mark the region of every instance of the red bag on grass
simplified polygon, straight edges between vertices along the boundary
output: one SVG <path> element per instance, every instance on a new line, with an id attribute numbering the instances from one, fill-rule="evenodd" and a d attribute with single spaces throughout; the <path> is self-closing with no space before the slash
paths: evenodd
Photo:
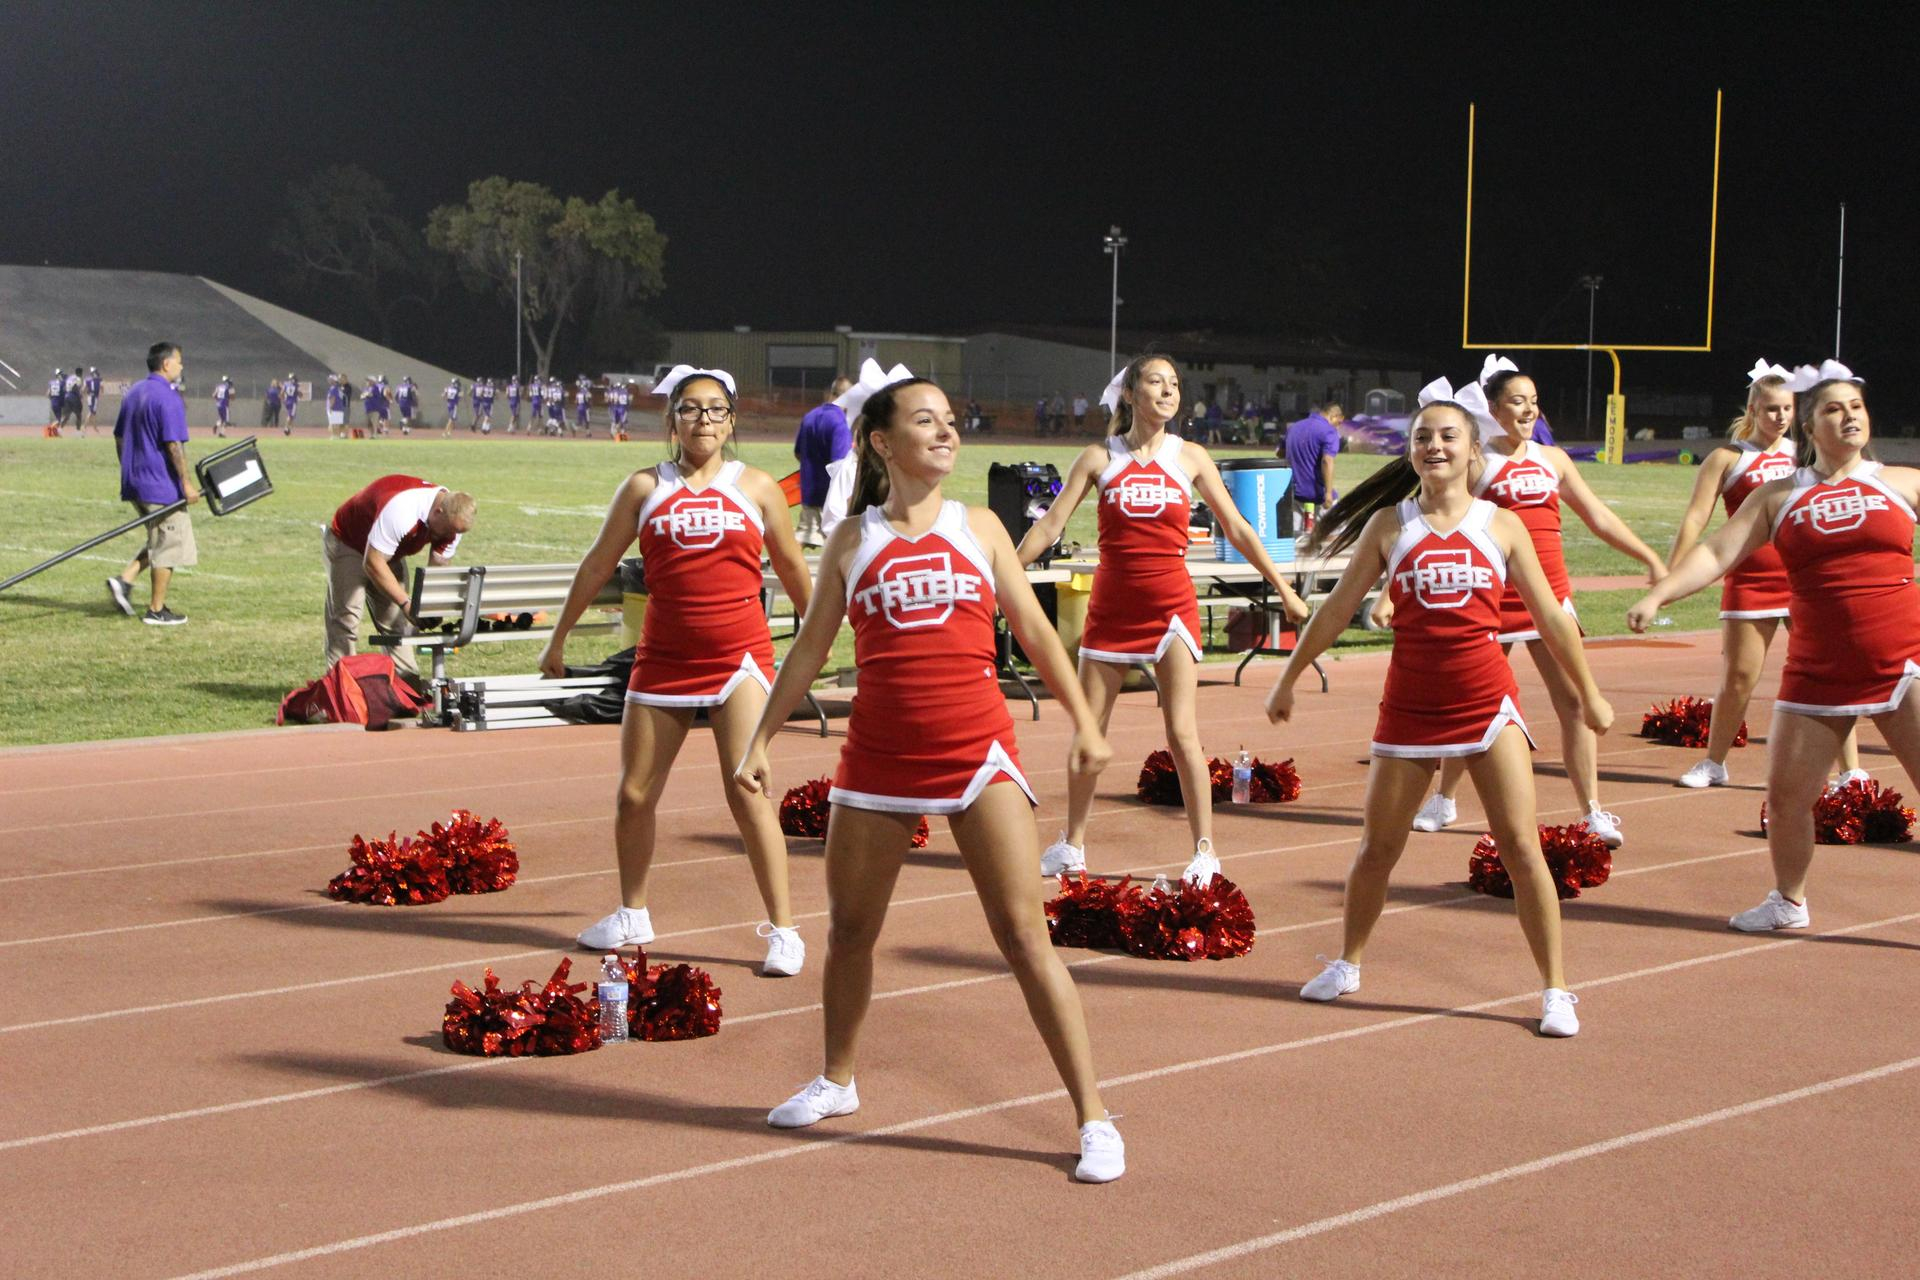
<path id="1" fill-rule="evenodd" d="M 415 716 L 428 705 L 405 680 L 397 676 L 391 657 L 383 653 L 352 654 L 335 662 L 324 677 L 289 693 L 280 704 L 276 723 L 359 723 L 373 730 L 385 729 L 395 716 Z"/>

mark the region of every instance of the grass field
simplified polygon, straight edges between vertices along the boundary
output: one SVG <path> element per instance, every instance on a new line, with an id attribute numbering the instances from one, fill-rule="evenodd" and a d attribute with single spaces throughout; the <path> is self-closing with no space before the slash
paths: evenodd
<path id="1" fill-rule="evenodd" d="M 140 545 L 133 535 L 95 549 L 0 594 L 0 744 L 13 745 L 269 726 L 284 692 L 321 674 L 323 574 L 319 533 L 340 501 L 380 473 L 407 472 L 476 494 L 480 521 L 460 551 L 460 562 L 547 562 L 577 559 L 597 532 L 612 492 L 630 470 L 662 456 L 657 444 L 428 437 L 349 442 L 261 435 L 260 449 L 277 491 L 272 497 L 223 520 L 193 509 L 201 565 L 176 574 L 168 604 L 192 619 L 182 628 L 148 628 L 114 610 L 103 583 Z M 125 520 L 111 439 L 0 438 L 5 518 L 0 520 L 0 577 L 24 568 Z M 1644 538 L 1665 553 L 1693 478 L 1692 468 L 1646 465 L 1621 470 L 1588 468 L 1589 481 Z M 969 442 L 952 496 L 982 503 L 990 460 L 1044 460 L 1066 469 L 1072 447 Z M 477 645 L 453 657 L 449 670 L 465 676 L 533 670 L 535 644 Z M 1575 575 L 1629 572 L 1635 568 L 1571 521 L 1566 548 Z M 1591 635 L 1618 634 L 1632 591 L 1584 593 L 1581 618 Z M 1709 591 L 1670 610 L 1676 629 L 1714 627 L 1717 593 Z M 786 442 L 743 443 L 742 457 L 778 476 L 792 469 Z M 604 634 L 587 633 L 570 644 L 570 661 L 594 662 L 610 647 Z M 1337 477 L 1348 485 L 1380 463 L 1379 458 L 1341 457 Z M 1069 526 L 1068 537 L 1092 542 L 1092 504 L 1084 504 Z M 1383 638 L 1355 631 L 1343 639 L 1342 648 L 1376 647 Z M 197 430 L 189 456 L 211 452 L 214 442 Z M 850 633 L 844 632 L 835 662 L 850 664 Z M 134 594 L 144 608 L 144 580 Z"/>

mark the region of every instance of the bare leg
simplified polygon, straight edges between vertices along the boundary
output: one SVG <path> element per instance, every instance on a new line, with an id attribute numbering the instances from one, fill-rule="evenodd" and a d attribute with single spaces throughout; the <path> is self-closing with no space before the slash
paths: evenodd
<path id="1" fill-rule="evenodd" d="M 1727 619 L 1723 621 L 1723 679 L 1713 707 L 1707 757 L 1717 765 L 1725 765 L 1780 619 Z"/>
<path id="2" fill-rule="evenodd" d="M 1197 663 L 1184 644 L 1176 640 L 1156 666 L 1168 746 L 1181 782 L 1185 811 L 1194 843 L 1211 837 L 1212 801 L 1208 762 L 1202 750 L 1196 715 Z"/>
<path id="3" fill-rule="evenodd" d="M 692 719 L 692 711 L 650 706 L 629 701 L 624 708 L 621 739 L 622 775 L 617 794 L 615 839 L 623 906 L 638 909 L 647 906 L 647 879 L 655 851 L 656 811 L 671 766 L 685 738 Z"/>
<path id="4" fill-rule="evenodd" d="M 709 712 L 730 809 L 740 831 L 770 923 L 780 928 L 792 928 L 786 843 L 771 796 L 748 793 L 733 780 L 733 770 L 745 752 L 766 701 L 766 692 L 750 680 L 742 682 L 726 703 Z"/>
<path id="5" fill-rule="evenodd" d="M 1084 692 L 1104 734 L 1127 670 L 1125 666 L 1082 657 L 1078 667 Z M 1086 827 L 1098 782 L 1098 775 L 1082 775 L 1070 772 L 1068 779 L 1068 812 L 1066 839 L 1072 845 L 1085 846 Z"/>
<path id="6" fill-rule="evenodd" d="M 1514 887 L 1517 915 L 1544 987 L 1566 989 L 1562 959 L 1561 922 L 1558 895 L 1539 843 L 1532 767 L 1527 741 L 1517 726 L 1509 726 L 1498 735 L 1489 750 L 1471 759 L 1468 767 L 1486 810 L 1489 824 Z"/>
<path id="7" fill-rule="evenodd" d="M 1411 819 L 1419 807 L 1435 770 L 1433 760 L 1375 756 L 1370 765 L 1361 843 L 1348 874 L 1344 905 L 1344 935 L 1341 959 L 1359 966 L 1373 929 L 1383 909 L 1390 875 L 1408 841 Z"/>
<path id="8" fill-rule="evenodd" d="M 150 572 L 150 609 L 157 612 L 164 608 L 169 584 L 174 571 L 170 568 L 152 566 Z"/>
<path id="9" fill-rule="evenodd" d="M 1872 718 L 1907 775 L 1911 786 L 1920 786 L 1920 699 L 1910 695 L 1893 711 Z"/>
<path id="10" fill-rule="evenodd" d="M 844 1087 L 853 1081 L 858 1042 L 872 993 L 873 954 L 897 877 L 917 821 L 917 815 L 892 814 L 843 806 L 831 808 L 825 854 L 830 923 L 823 977 L 823 1015 L 825 1031 L 825 1078 Z M 1038 854 L 1028 859 L 1028 882 L 1032 883 L 1030 869 Z"/>
<path id="11" fill-rule="evenodd" d="M 1003 781 L 988 785 L 970 809 L 953 817 L 952 830 L 983 907 L 991 933 L 1020 986 L 1031 1017 L 1073 1102 L 1079 1125 L 1108 1118 L 1098 1090 L 1083 1010 L 1074 983 L 1051 943 L 1031 867 L 1039 854 L 1033 818 L 1026 796 L 1016 785 Z"/>
<path id="12" fill-rule="evenodd" d="M 1853 717 L 1814 717 L 1776 708 L 1769 738 L 1770 762 L 1767 799 L 1768 841 L 1778 892 L 1795 903 L 1804 903 L 1806 880 L 1814 853 L 1814 823 L 1812 808 L 1825 786 L 1828 771 L 1837 756 L 1842 737 L 1853 728 Z"/>
<path id="13" fill-rule="evenodd" d="M 1564 765 L 1582 813 L 1598 808 L 1598 737 L 1584 722 L 1577 690 L 1542 640 L 1528 641 L 1528 647 L 1545 686 L 1561 728 Z"/>

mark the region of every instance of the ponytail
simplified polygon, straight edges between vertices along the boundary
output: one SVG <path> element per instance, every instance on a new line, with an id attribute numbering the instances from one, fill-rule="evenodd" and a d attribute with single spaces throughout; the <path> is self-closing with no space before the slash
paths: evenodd
<path id="1" fill-rule="evenodd" d="M 1768 374 L 1758 379 L 1750 387 L 1746 404 L 1741 414 L 1732 420 L 1729 429 L 1730 438 L 1737 442 L 1749 441 L 1758 433 L 1758 424 L 1754 416 L 1754 400 L 1759 391 L 1785 387 L 1787 381 L 1780 376 Z"/>
<path id="2" fill-rule="evenodd" d="M 1309 551 L 1331 556 L 1346 550 L 1357 540 L 1372 516 L 1413 496 L 1419 491 L 1420 479 L 1407 454 L 1401 454 L 1356 485 L 1319 516 L 1305 546 Z M 1453 401 L 1437 400 L 1421 406 L 1409 420 L 1406 429 L 1409 451 L 1413 446 L 1413 433 L 1421 417 L 1434 408 L 1447 408 L 1459 414 L 1466 426 L 1472 452 L 1480 451 L 1477 422 L 1470 411 Z"/>
<path id="3" fill-rule="evenodd" d="M 868 507 L 883 505 L 890 494 L 890 480 L 885 461 L 873 447 L 872 435 L 890 429 L 897 394 L 903 389 L 918 384 L 931 384 L 931 378 L 908 378 L 889 384 L 867 398 L 854 425 L 856 456 L 856 474 L 848 509 L 848 517 L 860 516 Z"/>
<path id="4" fill-rule="evenodd" d="M 1178 369 L 1171 356 L 1149 351 L 1136 356 L 1123 368 L 1121 381 L 1119 400 L 1110 417 L 1108 434 L 1124 436 L 1131 431 L 1133 424 L 1133 412 L 1129 397 L 1138 384 L 1139 377 L 1147 364 L 1156 361 L 1163 361 L 1173 368 L 1177 379 Z"/>

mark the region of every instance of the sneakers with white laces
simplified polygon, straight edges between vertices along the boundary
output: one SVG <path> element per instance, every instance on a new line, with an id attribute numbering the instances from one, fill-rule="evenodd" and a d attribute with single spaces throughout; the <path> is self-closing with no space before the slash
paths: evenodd
<path id="1" fill-rule="evenodd" d="M 788 1100 L 775 1108 L 768 1114 L 767 1123 L 776 1128 L 797 1128 L 809 1126 L 825 1118 L 850 1114 L 858 1110 L 859 1101 L 854 1081 L 850 1080 L 845 1086 L 837 1085 L 822 1075 L 816 1077 Z"/>
<path id="2" fill-rule="evenodd" d="M 1546 1037 L 1566 1038 L 1576 1035 L 1581 1027 L 1573 1006 L 1578 1003 L 1579 997 L 1566 989 L 1548 988 L 1543 991 L 1541 1016 L 1539 1022 L 1539 1034 Z"/>
<path id="3" fill-rule="evenodd" d="M 1690 768 L 1676 780 L 1676 786 L 1697 789 L 1727 785 L 1731 777 L 1725 766 L 1708 759 L 1702 759 Z"/>
<path id="4" fill-rule="evenodd" d="M 1454 800 L 1436 792 L 1427 799 L 1413 819 L 1412 830 L 1429 833 L 1437 832 L 1457 821 L 1457 808 Z"/>
<path id="5" fill-rule="evenodd" d="M 1617 849 L 1622 846 L 1624 840 L 1618 816 L 1595 808 L 1586 815 L 1585 826 L 1590 833 L 1596 836 L 1610 849 Z"/>
<path id="6" fill-rule="evenodd" d="M 1204 887 L 1209 884 L 1214 876 L 1221 873 L 1221 863 L 1213 851 L 1211 839 L 1203 837 L 1197 843 L 1195 852 L 1181 878 L 1198 886 Z"/>
<path id="7" fill-rule="evenodd" d="M 1080 1159 L 1073 1174 L 1076 1180 L 1089 1183 L 1104 1183 L 1116 1180 L 1125 1173 L 1125 1144 L 1111 1119 L 1088 1122 L 1080 1128 Z"/>
<path id="8" fill-rule="evenodd" d="M 805 945 L 796 928 L 773 926 L 769 920 L 756 927 L 757 936 L 769 940 L 768 951 L 762 967 L 762 976 L 795 976 L 801 972 L 805 958 Z"/>
<path id="9" fill-rule="evenodd" d="M 1339 958 L 1330 960 L 1323 955 L 1315 957 L 1325 963 L 1325 967 L 1320 974 L 1303 985 L 1300 991 L 1301 999 L 1318 1002 L 1329 1002 L 1342 995 L 1360 990 L 1360 967 Z"/>
<path id="10" fill-rule="evenodd" d="M 1058 839 L 1047 847 L 1043 853 L 1040 866 L 1043 877 L 1053 878 L 1072 872 L 1086 870 L 1084 847 L 1068 843 L 1064 830 Z"/>
<path id="11" fill-rule="evenodd" d="M 1760 905 L 1730 917 L 1729 924 L 1732 929 L 1744 932 L 1762 932 L 1784 929 L 1807 928 L 1810 922 L 1810 914 L 1806 903 L 1795 903 L 1775 889 L 1770 892 Z"/>
<path id="12" fill-rule="evenodd" d="M 642 945 L 653 942 L 655 935 L 647 908 L 632 908 L 623 906 L 581 932 L 576 938 L 582 947 L 596 951 L 605 951 L 631 945 Z"/>

